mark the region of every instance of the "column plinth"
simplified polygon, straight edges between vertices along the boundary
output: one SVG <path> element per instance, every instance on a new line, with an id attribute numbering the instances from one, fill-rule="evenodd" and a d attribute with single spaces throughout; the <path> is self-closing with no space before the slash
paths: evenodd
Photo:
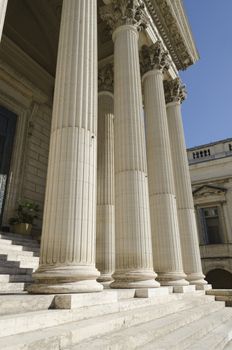
<path id="1" fill-rule="evenodd" d="M 167 114 L 169 130 L 170 142 L 171 146 L 175 186 L 177 201 L 177 206 L 179 226 L 181 242 L 183 265 L 184 270 L 187 275 L 187 279 L 190 284 L 200 285 L 207 284 L 205 280 L 202 271 L 198 238 L 197 229 L 192 192 L 191 182 L 188 163 L 185 140 L 181 112 L 181 103 L 185 97 L 185 90 L 178 78 L 172 81 L 165 81 L 165 91 L 167 106 Z"/>
<path id="2" fill-rule="evenodd" d="M 112 274 L 115 268 L 115 217 L 114 164 L 114 100 L 112 92 L 113 92 L 113 69 L 111 63 L 99 71 L 99 90 L 101 90 L 98 95 L 98 134 L 97 189 L 97 224 L 96 247 L 96 265 L 101 274 L 97 280 L 105 286 L 112 282 Z"/>
<path id="3" fill-rule="evenodd" d="M 143 26 L 143 8 L 135 1 L 123 1 L 115 1 L 101 10 L 102 18 L 107 20 L 113 28 L 114 52 L 114 71 L 115 75 L 114 92 L 114 106 L 115 118 L 114 122 L 115 140 L 115 203 L 116 267 L 111 288 L 151 288 L 160 286 L 155 280 L 156 275 L 153 270 L 151 236 L 146 156 L 143 112 L 138 50 L 138 27 Z M 133 16 L 137 15 L 136 20 Z"/>
<path id="4" fill-rule="evenodd" d="M 64 0 L 63 2 L 57 66 L 52 122 L 47 181 L 39 269 L 32 275 L 35 283 L 28 287 L 28 291 L 34 293 L 72 293 L 102 291 L 103 287 L 95 279 L 100 275 L 95 266 L 96 184 L 97 126 L 97 7 L 96 0 Z"/>
<path id="5" fill-rule="evenodd" d="M 0 42 L 1 40 L 2 34 L 5 18 L 7 6 L 8 0 L 1 0 L 0 3 Z"/>
<path id="6" fill-rule="evenodd" d="M 148 170 L 149 188 L 153 250 L 154 267 L 158 275 L 158 280 L 162 285 L 177 286 L 181 286 L 190 284 L 185 280 L 185 276 L 183 270 L 177 212 L 175 192 L 170 145 L 163 85 L 163 70 L 168 67 L 168 61 L 167 54 L 163 49 L 160 42 L 158 42 L 149 47 L 143 46 L 141 53 L 141 65 L 143 74 L 143 80 L 145 104 L 146 134 L 147 148 Z"/>

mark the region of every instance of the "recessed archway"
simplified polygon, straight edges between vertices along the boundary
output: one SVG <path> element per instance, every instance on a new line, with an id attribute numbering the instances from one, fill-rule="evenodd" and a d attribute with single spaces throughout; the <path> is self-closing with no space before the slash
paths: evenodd
<path id="1" fill-rule="evenodd" d="M 210 271 L 209 271 L 206 276 L 206 279 L 210 285 L 211 284 L 214 289 L 232 289 L 232 274 L 229 272 L 223 269 L 214 269 Z"/>

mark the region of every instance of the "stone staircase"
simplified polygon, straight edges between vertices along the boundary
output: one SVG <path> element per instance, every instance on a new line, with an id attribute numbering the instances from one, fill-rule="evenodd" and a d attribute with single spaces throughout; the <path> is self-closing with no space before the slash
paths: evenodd
<path id="1" fill-rule="evenodd" d="M 63 296 L 43 295 L 0 295 L 0 349 L 9 350 L 93 350 L 103 350 L 108 349 L 112 350 L 151 349 L 163 350 L 170 349 L 208 350 L 215 349 L 230 349 L 230 341 L 232 337 L 232 308 L 225 308 L 224 302 L 215 302 L 214 296 L 206 296 L 203 290 L 189 293 L 168 293 L 147 298 L 136 298 L 129 294 L 105 289 L 105 292 Z"/>
<path id="2" fill-rule="evenodd" d="M 212 289 L 206 292 L 207 295 L 213 295 L 215 296 L 215 300 L 220 301 L 224 301 L 226 306 L 228 307 L 232 307 L 232 289 Z"/>
<path id="3" fill-rule="evenodd" d="M 31 237 L 19 235 L 11 233 L 0 233 L 0 293 L 14 293 L 23 292 L 27 283 L 30 283 L 32 280 L 31 275 L 34 270 L 38 267 L 39 263 L 39 245 L 37 241 L 32 239 Z"/>
<path id="4" fill-rule="evenodd" d="M 31 282 L 31 272 L 38 267 L 39 244 L 31 238 L 8 233 L 0 233 L 0 349 L 9 350 L 107 350 L 129 350 L 133 349 L 154 350 L 180 349 L 199 350 L 232 350 L 232 308 L 226 308 L 223 301 L 215 302 L 215 295 L 206 295 L 204 291 L 199 291 L 183 293 L 173 293 L 171 288 L 160 288 L 150 294 L 145 291 L 125 290 L 105 290 L 101 293 L 78 294 L 68 295 L 28 295 L 24 290 L 26 284 Z"/>

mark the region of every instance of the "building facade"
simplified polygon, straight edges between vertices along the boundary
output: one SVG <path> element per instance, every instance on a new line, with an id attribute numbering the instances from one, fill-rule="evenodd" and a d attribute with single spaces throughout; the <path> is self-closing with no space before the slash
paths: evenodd
<path id="1" fill-rule="evenodd" d="M 111 284 L 111 288 L 154 288 L 164 285 L 177 287 L 191 284 L 202 290 L 206 282 L 202 271 L 190 178 L 181 115 L 181 104 L 185 98 L 185 90 L 177 72 L 187 68 L 198 60 L 198 55 L 181 0 L 173 2 L 168 0 L 115 0 L 111 1 L 81 0 L 19 0 L 2 0 L 0 10 L 0 27 L 3 31 L 0 54 L 1 175 L 1 222 L 3 227 L 7 226 L 20 198 L 34 201 L 40 205 L 41 213 L 37 225 L 37 230 L 42 230 L 40 265 L 34 276 L 35 283 L 28 288 L 31 293 L 60 293 L 101 291 L 104 284 Z"/>
<path id="2" fill-rule="evenodd" d="M 193 194 L 197 218 L 201 254 L 203 270 L 209 283 L 212 283 L 214 288 L 232 288 L 232 252 L 231 248 L 232 240 L 232 139 L 226 139 L 220 141 L 192 148 L 188 150 L 188 156 L 193 190 Z"/>

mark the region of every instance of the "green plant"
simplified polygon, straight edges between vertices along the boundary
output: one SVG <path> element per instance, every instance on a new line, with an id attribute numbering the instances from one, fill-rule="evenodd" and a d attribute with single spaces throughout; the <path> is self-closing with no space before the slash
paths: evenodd
<path id="1" fill-rule="evenodd" d="M 38 213 L 39 211 L 39 205 L 33 202 L 24 200 L 25 201 L 20 201 L 16 210 L 16 216 L 9 219 L 9 224 L 13 225 L 16 224 L 24 223 L 33 224 L 34 219 L 38 218 L 37 212 Z"/>

